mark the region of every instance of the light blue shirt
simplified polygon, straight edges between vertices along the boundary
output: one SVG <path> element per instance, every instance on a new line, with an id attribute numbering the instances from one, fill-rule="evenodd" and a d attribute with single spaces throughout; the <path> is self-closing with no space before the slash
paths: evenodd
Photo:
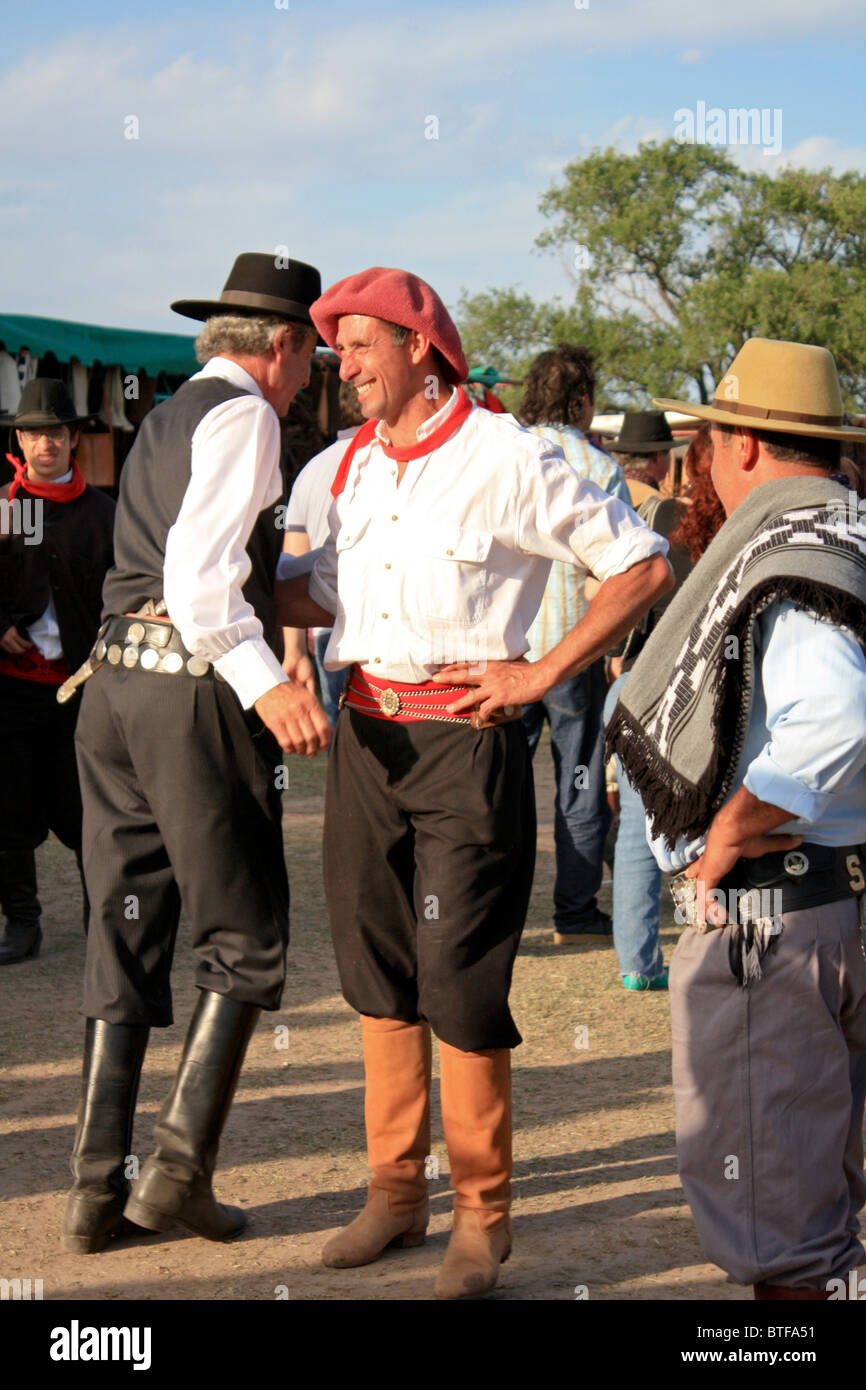
<path id="1" fill-rule="evenodd" d="M 833 847 L 866 843 L 866 656 L 851 632 L 818 619 L 789 603 L 775 603 L 756 621 L 756 677 L 751 720 L 730 795 L 743 785 L 758 799 L 790 811 L 793 818 L 770 833 L 802 835 L 809 842 Z M 648 842 L 662 871 L 680 871 L 702 854 L 706 838 L 678 841 L 673 851 L 666 849 L 663 838 L 652 840 L 647 824 Z"/>

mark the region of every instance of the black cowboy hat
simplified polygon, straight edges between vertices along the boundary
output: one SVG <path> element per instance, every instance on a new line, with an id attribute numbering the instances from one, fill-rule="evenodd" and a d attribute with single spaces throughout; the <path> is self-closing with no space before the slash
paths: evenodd
<path id="1" fill-rule="evenodd" d="M 61 380 L 49 378 L 35 378 L 23 387 L 15 415 L 7 414 L 0 417 L 0 424 L 23 430 L 30 430 L 38 428 L 58 428 L 64 425 L 71 427 L 82 426 L 90 420 L 90 416 L 78 416 L 72 398 L 66 386 Z"/>
<path id="2" fill-rule="evenodd" d="M 610 444 L 614 452 L 642 454 L 650 454 L 664 452 L 672 448 L 675 442 L 663 411 L 635 411 L 625 413 L 619 435 Z"/>
<path id="3" fill-rule="evenodd" d="M 171 304 L 172 311 L 202 322 L 215 315 L 236 314 L 248 316 L 271 315 L 312 325 L 308 307 L 321 295 L 321 279 L 319 271 L 309 264 L 277 255 L 258 253 L 243 253 L 236 258 L 219 300 L 178 300 Z"/>

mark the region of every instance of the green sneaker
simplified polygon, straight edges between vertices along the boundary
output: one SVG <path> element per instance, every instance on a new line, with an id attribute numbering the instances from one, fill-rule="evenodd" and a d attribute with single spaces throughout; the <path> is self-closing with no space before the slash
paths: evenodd
<path id="1" fill-rule="evenodd" d="M 632 991 L 663 990 L 668 989 L 668 967 L 663 967 L 662 971 L 656 976 L 651 979 L 639 973 L 625 974 L 622 978 L 624 989 Z"/>

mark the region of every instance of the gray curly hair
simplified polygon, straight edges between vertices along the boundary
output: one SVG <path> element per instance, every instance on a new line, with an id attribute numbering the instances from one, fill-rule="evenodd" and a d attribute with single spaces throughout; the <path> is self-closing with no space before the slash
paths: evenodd
<path id="1" fill-rule="evenodd" d="M 225 353 L 235 356 L 265 356 L 269 351 L 278 330 L 285 327 L 290 329 L 291 350 L 296 352 L 301 350 L 308 336 L 315 333 L 315 329 L 309 325 L 272 316 L 251 316 L 226 314 L 213 317 L 207 320 L 195 343 L 196 358 L 203 365 L 213 357 Z"/>

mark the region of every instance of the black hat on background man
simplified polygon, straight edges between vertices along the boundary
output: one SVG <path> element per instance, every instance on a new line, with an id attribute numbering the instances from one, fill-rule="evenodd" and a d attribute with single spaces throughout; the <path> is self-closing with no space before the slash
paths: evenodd
<path id="1" fill-rule="evenodd" d="M 75 428 L 86 424 L 90 417 L 78 415 L 67 387 L 61 380 L 49 378 L 35 378 L 23 387 L 18 406 L 14 415 L 6 414 L 0 417 L 0 424 L 7 425 L 19 430 L 54 429 L 64 425 Z"/>
<path id="2" fill-rule="evenodd" d="M 667 451 L 674 447 L 675 441 L 663 411 L 627 411 L 624 415 L 619 435 L 610 443 L 614 452 L 648 455 Z"/>
<path id="3" fill-rule="evenodd" d="M 313 325 L 308 308 L 321 296 L 321 279 L 319 271 L 309 264 L 278 255 L 262 253 L 242 253 L 236 259 L 219 299 L 215 301 L 186 299 L 171 303 L 172 310 L 186 317 L 201 321 L 217 315 L 274 316 Z"/>

